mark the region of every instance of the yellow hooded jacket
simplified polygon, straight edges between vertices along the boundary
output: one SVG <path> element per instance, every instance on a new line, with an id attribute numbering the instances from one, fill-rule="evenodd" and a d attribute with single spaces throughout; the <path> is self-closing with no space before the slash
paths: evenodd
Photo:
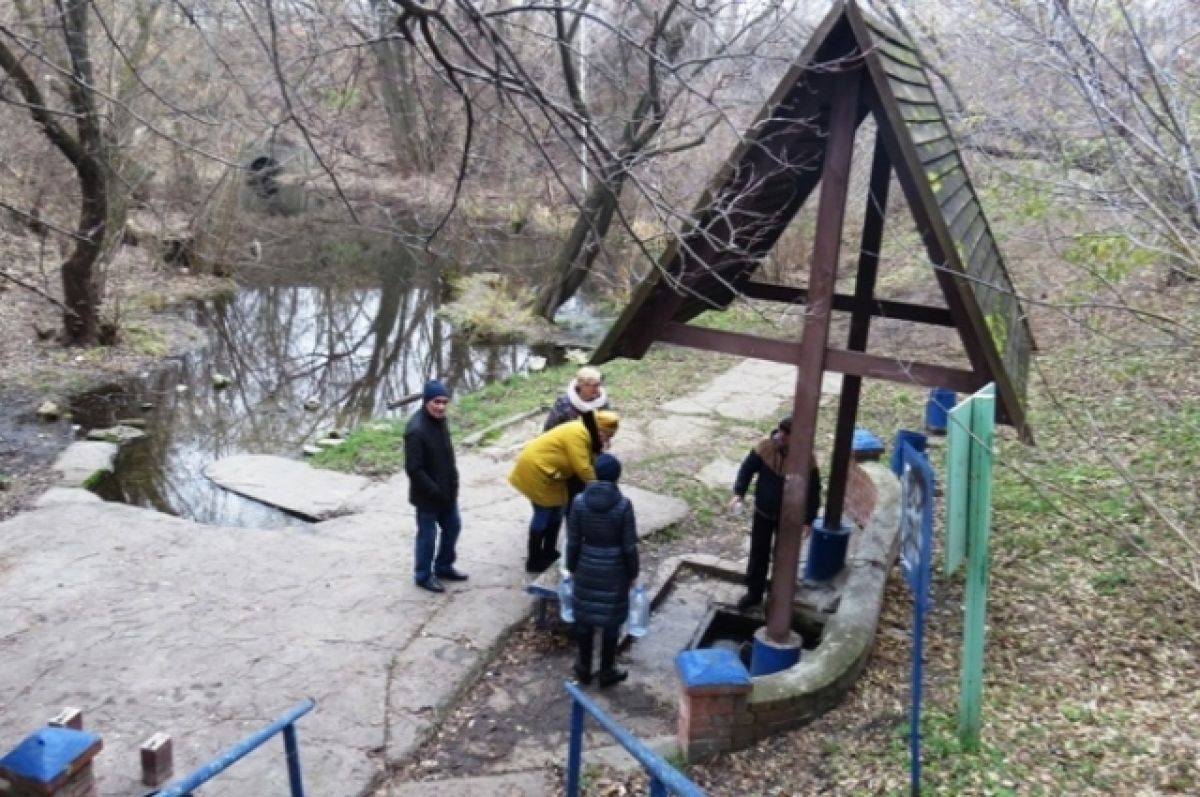
<path id="1" fill-rule="evenodd" d="M 567 480 L 573 475 L 586 482 L 595 480 L 591 436 L 581 419 L 561 424 L 545 432 L 526 445 L 519 455 L 508 477 L 510 484 L 535 504 L 548 507 L 565 506 L 568 497 Z"/>

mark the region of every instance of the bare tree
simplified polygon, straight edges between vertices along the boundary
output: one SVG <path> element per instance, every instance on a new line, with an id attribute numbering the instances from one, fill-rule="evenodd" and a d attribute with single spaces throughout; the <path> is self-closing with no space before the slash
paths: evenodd
<path id="1" fill-rule="evenodd" d="M 89 3 L 85 0 L 62 0 L 59 17 L 54 22 L 69 59 L 61 71 L 67 76 L 67 111 L 61 111 L 50 105 L 36 82 L 8 43 L 24 41 L 8 26 L 0 26 L 0 67 L 7 73 L 27 110 L 44 134 L 75 169 L 80 191 L 79 215 L 72 252 L 61 267 L 65 340 L 72 345 L 92 345 L 100 341 L 99 305 L 100 300 L 95 271 L 108 223 L 108 170 L 94 90 L 93 70 L 88 40 Z M 73 135 L 60 121 L 63 116 L 74 119 L 76 129 Z"/>
<path id="2" fill-rule="evenodd" d="M 644 178 L 652 163 L 702 145 L 717 128 L 738 131 L 745 117 L 745 85 L 732 76 L 784 67 L 799 41 L 789 23 L 800 16 L 794 6 L 770 5 L 748 11 L 739 4 L 719 5 L 671 0 L 655 5 L 633 2 L 595 3 L 590 0 L 538 4 L 481 6 L 464 2 L 432 7 L 410 0 L 394 0 L 399 12 L 396 31 L 458 95 L 463 123 L 456 183 L 456 196 L 489 143 L 479 141 L 485 111 L 504 118 L 501 127 L 520 133 L 549 167 L 550 179 L 566 192 L 574 209 L 574 223 L 552 260 L 535 302 L 535 312 L 549 320 L 593 272 L 615 221 L 620 224 L 649 268 L 654 256 L 622 209 L 623 193 L 633 184 L 655 235 L 663 235 L 686 215 L 662 194 L 662 186 Z M 772 37 L 791 41 L 791 51 L 781 45 L 772 59 Z"/>
<path id="3" fill-rule="evenodd" d="M 1060 172 L 1059 187 L 1098 211 L 1110 213 L 1134 246 L 1157 253 L 1169 273 L 1168 282 L 1200 276 L 1200 122 L 1196 117 L 1195 99 L 1200 93 L 1200 69 L 1195 54 L 1195 34 L 1200 16 L 1194 3 L 1172 0 L 1159 3 L 1119 0 L 1073 5 L 1065 0 L 1034 4 L 1010 0 L 980 0 L 976 3 L 948 3 L 939 11 L 900 0 L 880 4 L 927 49 L 947 55 L 946 42 L 953 38 L 957 55 L 937 71 L 961 119 L 960 133 L 967 147 L 993 157 L 1038 162 Z M 960 100 L 965 92 L 976 99 L 968 108 Z M 989 68 L 979 69 L 980 58 L 989 61 Z"/>

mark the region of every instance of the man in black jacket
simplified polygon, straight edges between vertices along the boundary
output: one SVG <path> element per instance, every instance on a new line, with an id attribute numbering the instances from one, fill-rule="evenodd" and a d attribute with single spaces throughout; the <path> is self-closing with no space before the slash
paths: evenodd
<path id="1" fill-rule="evenodd" d="M 757 477 L 751 535 L 751 545 L 746 574 L 747 593 L 737 602 L 739 611 L 746 611 L 761 603 L 765 591 L 775 535 L 780 518 L 785 480 L 784 465 L 787 457 L 792 418 L 783 419 L 772 433 L 758 442 L 742 462 L 733 487 L 734 495 L 730 503 L 731 512 L 739 510 L 752 480 Z M 805 521 L 805 534 L 819 512 L 821 483 L 819 470 L 813 462 L 810 472 Z"/>
<path id="2" fill-rule="evenodd" d="M 414 577 L 418 586 L 431 592 L 440 593 L 445 591 L 442 581 L 464 581 L 469 577 L 455 568 L 457 538 L 461 529 L 461 520 L 457 503 L 459 478 L 446 416 L 451 394 L 439 380 L 429 380 L 424 387 L 421 407 L 408 422 L 404 436 L 405 468 L 409 481 L 409 501 L 416 509 L 417 532 L 415 546 Z M 438 540 L 438 527 L 442 531 Z"/>

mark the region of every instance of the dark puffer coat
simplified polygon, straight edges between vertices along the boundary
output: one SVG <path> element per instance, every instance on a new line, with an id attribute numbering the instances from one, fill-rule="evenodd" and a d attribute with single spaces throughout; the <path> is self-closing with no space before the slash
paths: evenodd
<path id="1" fill-rule="evenodd" d="M 615 483 L 606 481 L 592 481 L 573 502 L 568 516 L 567 567 L 574 576 L 574 610 L 576 623 L 599 627 L 618 626 L 627 619 L 629 608 L 629 590 L 639 571 L 636 524 L 632 503 L 623 496 Z"/>

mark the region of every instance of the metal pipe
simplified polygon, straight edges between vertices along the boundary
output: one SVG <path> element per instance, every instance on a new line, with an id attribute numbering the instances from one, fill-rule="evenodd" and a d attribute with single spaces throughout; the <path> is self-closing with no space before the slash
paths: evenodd
<path id="1" fill-rule="evenodd" d="M 296 720 L 313 709 L 315 702 L 309 699 L 285 713 L 268 725 L 227 749 L 216 757 L 173 784 L 162 790 L 154 793 L 155 797 L 182 797 L 217 775 L 260 746 L 277 733 L 292 725 Z M 292 764 L 289 760 L 289 771 Z M 298 757 L 296 763 L 298 768 Z"/>
<path id="2" fill-rule="evenodd" d="M 294 723 L 286 725 L 283 729 L 284 746 L 289 778 L 291 797 L 304 797 L 301 768 L 300 766 L 298 740 Z"/>
<path id="3" fill-rule="evenodd" d="M 653 795 L 653 784 L 657 779 L 670 793 L 686 797 L 707 797 L 706 793 L 612 718 L 576 686 L 568 682 L 564 685 L 574 702 L 572 713 L 572 746 L 575 742 L 575 713 L 580 712 L 579 730 L 580 746 L 582 734 L 582 711 L 584 710 L 627 751 L 631 754 L 650 775 Z M 570 777 L 570 759 L 568 765 L 568 777 Z M 578 794 L 568 790 L 567 795 Z M 569 757 L 573 754 L 569 747 Z"/>
<path id="4" fill-rule="evenodd" d="M 846 53 L 848 67 L 831 74 L 828 90 L 832 99 L 826 151 L 820 180 L 821 184 L 809 279 L 809 304 L 805 314 L 797 360 L 797 377 L 792 416 L 793 426 L 785 468 L 786 477 L 780 521 L 775 541 L 770 595 L 767 612 L 768 638 L 779 645 L 789 644 L 802 532 L 806 521 L 805 513 L 820 398 L 820 388 L 827 355 L 831 308 L 836 279 L 858 113 L 861 80 L 864 69 L 854 53 Z"/>
<path id="5" fill-rule="evenodd" d="M 892 167 L 884 143 L 877 134 L 871 170 L 870 184 L 865 211 L 854 296 L 854 308 L 851 316 L 847 347 L 849 351 L 865 352 L 867 348 L 878 269 Z M 825 506 L 825 527 L 833 531 L 841 527 L 847 481 L 852 454 L 851 450 L 862 385 L 862 377 L 848 375 L 843 378 Z"/>
<path id="6" fill-rule="evenodd" d="M 579 793 L 581 772 L 582 738 L 585 716 L 584 709 L 579 701 L 573 699 L 572 706 L 568 752 L 566 797 L 578 797 Z"/>

